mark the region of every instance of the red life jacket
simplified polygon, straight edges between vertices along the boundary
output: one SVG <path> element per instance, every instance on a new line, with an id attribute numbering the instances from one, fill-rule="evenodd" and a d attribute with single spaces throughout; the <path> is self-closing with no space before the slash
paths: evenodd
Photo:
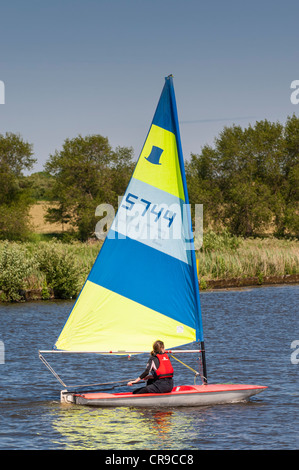
<path id="1" fill-rule="evenodd" d="M 159 360 L 159 366 L 157 370 L 155 372 L 158 378 L 162 378 L 173 377 L 173 368 L 169 358 L 167 354 L 165 353 L 163 354 L 157 354 L 156 356 Z"/>

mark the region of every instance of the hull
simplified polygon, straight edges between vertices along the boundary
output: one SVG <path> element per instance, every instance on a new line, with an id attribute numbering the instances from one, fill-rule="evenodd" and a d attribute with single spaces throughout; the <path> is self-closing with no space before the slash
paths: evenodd
<path id="1" fill-rule="evenodd" d="M 114 393 L 116 394 L 90 392 L 81 394 L 77 393 L 71 393 L 64 389 L 61 393 L 61 402 L 82 405 L 104 407 L 115 407 L 119 406 L 132 407 L 168 407 L 201 406 L 219 404 L 232 403 L 246 401 L 252 396 L 261 392 L 268 387 L 263 386 L 240 384 L 205 384 L 203 385 L 194 385 L 176 386 L 170 393 L 154 394 Z"/>

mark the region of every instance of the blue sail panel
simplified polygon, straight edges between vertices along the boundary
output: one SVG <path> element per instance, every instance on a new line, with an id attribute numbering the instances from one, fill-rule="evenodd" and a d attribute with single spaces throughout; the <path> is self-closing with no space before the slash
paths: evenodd
<path id="1" fill-rule="evenodd" d="M 174 319 L 182 322 L 190 327 L 194 327 L 195 321 L 195 301 L 192 280 L 191 282 L 192 267 L 185 263 L 171 256 L 161 253 L 160 251 L 127 237 L 116 242 L 112 239 L 107 239 L 105 243 L 105 250 L 102 250 L 88 277 L 89 281 L 102 286 Z M 117 269 L 102 269 L 103 265 L 107 267 L 117 265 Z"/>

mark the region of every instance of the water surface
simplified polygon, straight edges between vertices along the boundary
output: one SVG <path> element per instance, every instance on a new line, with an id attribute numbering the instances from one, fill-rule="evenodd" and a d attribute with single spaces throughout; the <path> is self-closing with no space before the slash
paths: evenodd
<path id="1" fill-rule="evenodd" d="M 298 380 L 299 364 L 291 363 L 291 342 L 299 340 L 298 323 L 298 300 L 299 286 L 277 286 L 237 290 L 220 290 L 201 294 L 209 383 L 229 382 L 268 385 L 268 389 L 245 403 L 192 408 L 149 409 L 129 408 L 104 409 L 62 405 L 59 400 L 60 384 L 38 358 L 38 349 L 51 349 L 64 324 L 72 306 L 72 301 L 50 301 L 5 305 L 0 305 L 0 338 L 5 348 L 4 364 L 0 364 L 0 449 L 76 449 L 151 450 L 278 449 L 298 449 L 298 398 Z M 141 356 L 131 358 L 82 355 L 47 356 L 45 356 L 66 384 L 103 382 L 134 378 L 143 371 L 147 357 Z M 194 377 L 190 370 L 174 361 L 175 371 L 175 385 L 193 383 Z M 189 355 L 180 358 L 193 368 L 198 368 L 198 357 Z M 126 387 L 114 391 L 126 391 Z"/>

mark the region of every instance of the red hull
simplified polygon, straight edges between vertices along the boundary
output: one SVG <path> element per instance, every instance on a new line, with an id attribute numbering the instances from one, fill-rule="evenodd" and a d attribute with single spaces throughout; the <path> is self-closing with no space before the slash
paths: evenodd
<path id="1" fill-rule="evenodd" d="M 171 393 L 155 394 L 150 393 L 144 394 L 133 394 L 132 392 L 118 393 L 93 392 L 83 393 L 73 393 L 65 391 L 62 392 L 62 402 L 84 405 L 105 406 L 195 406 L 238 402 L 246 400 L 251 396 L 261 392 L 268 387 L 264 386 L 243 384 L 205 384 L 203 385 L 191 385 L 175 386 Z"/>

